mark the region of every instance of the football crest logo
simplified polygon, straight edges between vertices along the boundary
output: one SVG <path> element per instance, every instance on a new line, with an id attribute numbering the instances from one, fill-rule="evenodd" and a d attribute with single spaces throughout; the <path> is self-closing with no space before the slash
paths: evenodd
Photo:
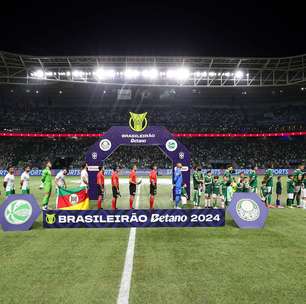
<path id="1" fill-rule="evenodd" d="M 46 214 L 46 220 L 47 224 L 54 224 L 56 220 L 56 215 L 54 214 Z"/>
<path id="2" fill-rule="evenodd" d="M 129 124 L 130 128 L 134 131 L 139 132 L 143 131 L 147 126 L 148 122 L 147 121 L 147 117 L 146 119 L 147 112 L 139 114 L 130 112 L 130 116 L 131 116 L 129 120 Z"/>
<path id="3" fill-rule="evenodd" d="M 28 201 L 20 199 L 21 200 L 15 200 L 10 203 L 6 208 L 4 212 L 5 218 L 7 222 L 14 225 L 18 225 L 26 223 L 30 218 L 32 214 L 32 207 L 30 203 Z"/>

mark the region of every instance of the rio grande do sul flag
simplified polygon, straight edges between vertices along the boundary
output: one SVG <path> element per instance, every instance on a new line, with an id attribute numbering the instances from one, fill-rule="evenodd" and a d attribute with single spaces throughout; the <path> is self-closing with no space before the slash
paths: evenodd
<path id="1" fill-rule="evenodd" d="M 57 203 L 57 209 L 68 210 L 88 210 L 89 208 L 89 200 L 88 193 L 86 187 L 78 187 L 80 188 L 75 188 L 69 189 L 59 188 L 58 190 Z"/>

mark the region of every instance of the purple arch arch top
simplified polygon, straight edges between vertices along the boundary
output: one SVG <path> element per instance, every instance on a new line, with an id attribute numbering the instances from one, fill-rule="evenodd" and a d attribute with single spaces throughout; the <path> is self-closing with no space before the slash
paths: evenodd
<path id="1" fill-rule="evenodd" d="M 89 177 L 89 198 L 93 200 L 97 199 L 96 175 L 98 171 L 98 166 L 103 164 L 104 161 L 121 145 L 135 146 L 146 146 L 158 146 L 172 161 L 174 165 L 179 162 L 183 165 L 182 171 L 183 177 L 183 182 L 187 184 L 187 193 L 190 198 L 190 154 L 186 147 L 175 138 L 166 128 L 159 126 L 151 126 L 140 132 L 133 131 L 127 126 L 113 126 L 94 144 L 90 147 L 86 154 L 86 161 L 88 165 Z"/>

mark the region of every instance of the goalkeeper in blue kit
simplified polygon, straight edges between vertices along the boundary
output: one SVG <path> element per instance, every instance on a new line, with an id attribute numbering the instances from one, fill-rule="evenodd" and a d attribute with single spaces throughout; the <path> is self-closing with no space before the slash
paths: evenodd
<path id="1" fill-rule="evenodd" d="M 179 204 L 181 200 L 181 194 L 183 182 L 182 172 L 181 171 L 182 165 L 181 163 L 177 163 L 175 168 L 174 169 L 174 180 L 173 178 L 174 183 L 175 201 L 175 207 L 176 209 L 180 209 Z"/>

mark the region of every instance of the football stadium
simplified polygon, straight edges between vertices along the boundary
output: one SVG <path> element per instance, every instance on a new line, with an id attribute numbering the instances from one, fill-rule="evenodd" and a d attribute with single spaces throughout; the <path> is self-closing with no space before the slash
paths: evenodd
<path id="1" fill-rule="evenodd" d="M 305 303 L 306 201 L 306 177 L 305 173 L 306 145 L 306 56 L 272 58 L 109 56 L 67 56 L 43 57 L 0 52 L 0 138 L 1 211 L 0 252 L 0 303 Z"/>

